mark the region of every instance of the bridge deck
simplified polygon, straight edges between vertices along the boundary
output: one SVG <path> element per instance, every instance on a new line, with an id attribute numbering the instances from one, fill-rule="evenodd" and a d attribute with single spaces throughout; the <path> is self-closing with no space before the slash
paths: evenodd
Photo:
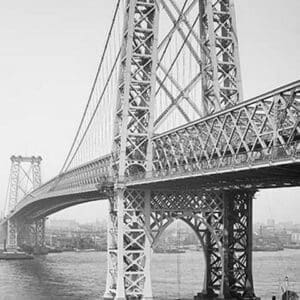
<path id="1" fill-rule="evenodd" d="M 134 178 L 128 179 L 128 186 L 143 185 L 189 178 L 201 177 L 203 186 L 208 182 L 212 182 L 217 178 L 222 178 L 221 181 L 236 176 L 246 176 L 245 181 L 257 180 L 258 176 L 262 181 L 262 187 L 265 177 L 261 178 L 260 174 L 265 174 L 268 168 L 270 172 L 283 173 L 282 185 L 288 184 L 299 185 L 298 181 L 294 181 L 293 172 L 297 172 L 295 179 L 299 179 L 300 141 L 300 80 L 245 102 L 226 110 L 191 123 L 155 137 L 153 141 L 154 154 L 153 169 L 149 174 L 139 174 Z M 287 170 L 282 166 L 295 165 Z M 291 182 L 286 182 L 283 178 L 291 178 Z"/>
<path id="2" fill-rule="evenodd" d="M 152 141 L 153 147 L 153 170 L 149 173 L 141 173 L 134 177 L 124 178 L 127 187 L 144 188 L 184 188 L 193 187 L 214 188 L 260 188 L 290 186 L 300 186 L 300 80 L 285 86 L 215 114 L 180 127 L 168 132 L 155 136 Z M 113 155 L 107 155 L 61 174 L 43 185 L 25 197 L 10 214 L 8 218 L 17 215 L 34 218 L 51 214 L 66 207 L 80 203 L 102 199 L 107 197 L 102 185 L 110 181 L 111 186 L 114 182 L 111 175 Z"/>

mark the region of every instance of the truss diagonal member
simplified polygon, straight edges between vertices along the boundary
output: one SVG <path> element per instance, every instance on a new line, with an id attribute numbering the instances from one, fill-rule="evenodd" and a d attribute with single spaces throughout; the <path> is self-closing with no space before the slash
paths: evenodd
<path id="1" fill-rule="evenodd" d="M 166 86 L 162 84 L 162 87 L 167 94 L 171 101 L 171 103 L 160 115 L 155 121 L 154 124 L 154 128 L 157 129 L 164 121 L 171 112 L 176 108 L 180 109 L 179 110 L 189 123 L 190 119 L 186 113 L 184 111 L 179 105 L 179 104 L 182 99 L 186 99 L 188 102 L 195 110 L 198 114 L 200 118 L 201 115 L 199 110 L 196 106 L 190 99 L 187 95 L 194 87 L 199 81 L 201 77 L 201 73 L 198 73 L 192 80 L 186 88 L 181 91 L 179 95 L 175 98 L 173 96 L 168 90 Z M 158 79 L 158 82 L 161 83 L 161 79 Z"/>
<path id="2" fill-rule="evenodd" d="M 32 183 L 33 183 L 32 177 L 31 179 L 29 175 L 26 171 L 25 171 L 23 167 L 20 165 L 20 168 L 24 174 L 27 179 Z M 31 167 L 29 171 L 30 173 L 31 169 Z"/>
<path id="3" fill-rule="evenodd" d="M 201 60 L 194 48 L 193 46 L 188 39 L 188 35 L 186 35 L 180 26 L 179 24 L 176 28 L 184 41 L 184 42 L 190 51 L 197 63 L 201 66 Z M 165 0 L 160 0 L 161 3 L 167 14 L 174 25 L 176 25 L 176 19 Z M 193 8 L 193 7 L 197 2 L 198 1 L 193 1 L 190 7 L 188 8 L 189 10 Z M 193 26 L 192 26 L 189 31 L 189 35 L 191 35 L 193 31 Z M 199 16 L 196 18 L 199 19 Z"/>
<path id="4" fill-rule="evenodd" d="M 189 93 L 192 89 L 198 82 L 198 78 L 199 79 L 201 75 L 201 71 L 199 71 L 196 75 L 191 81 L 185 89 L 178 83 L 172 75 L 173 74 L 168 73 L 168 70 L 161 64 L 160 63 L 159 67 L 164 74 L 168 77 L 171 82 L 183 96 L 189 103 L 196 112 L 200 118 L 202 115 L 199 109 L 198 108 L 189 97 Z M 189 87 L 190 85 L 190 89 Z"/>
<path id="5" fill-rule="evenodd" d="M 173 26 L 172 28 L 166 35 L 159 44 L 158 48 L 159 52 L 163 46 L 167 43 L 169 42 L 169 41 L 172 37 L 175 31 L 179 29 L 178 28 L 183 20 L 185 20 L 184 15 L 187 15 L 192 10 L 194 6 L 196 1 L 198 1 L 199 0 L 195 0 L 186 8 L 188 9 L 184 10 L 185 6 L 180 10 L 182 11 L 178 11 L 178 17 L 175 23 L 173 21 Z M 192 31 L 191 33 L 197 41 L 198 38 L 199 39 L 194 31 Z M 187 3 L 188 0 L 186 0 Z M 160 1 L 162 0 L 158 0 Z"/>
<path id="6" fill-rule="evenodd" d="M 185 24 L 189 31 L 190 29 L 191 31 L 191 33 L 195 40 L 201 48 L 202 46 L 200 37 L 201 36 L 196 34 L 186 16 L 189 13 L 187 12 L 183 15 L 182 20 L 182 22 Z M 179 7 L 178 6 L 175 2 L 174 0 L 169 0 L 178 14 L 180 13 Z M 193 8 L 195 4 L 199 2 L 198 0 L 194 0 L 190 5 L 189 9 L 190 8 Z"/>
<path id="7" fill-rule="evenodd" d="M 161 87 L 164 91 L 168 97 L 169 98 L 170 98 L 172 102 L 178 109 L 187 122 L 190 122 L 190 119 L 184 110 L 179 104 L 180 103 L 176 103 L 176 100 L 172 94 L 158 77 L 158 76 L 156 77 L 158 82 L 161 86 Z"/>

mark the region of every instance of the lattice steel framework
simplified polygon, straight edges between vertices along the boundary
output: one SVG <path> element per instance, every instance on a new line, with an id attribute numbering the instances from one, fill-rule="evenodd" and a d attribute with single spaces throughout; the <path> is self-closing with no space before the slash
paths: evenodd
<path id="1" fill-rule="evenodd" d="M 233 0 L 196 0 L 184 1 L 182 8 L 173 0 L 125 0 L 124 24 L 122 49 L 116 56 L 114 67 L 120 57 L 118 93 L 115 115 L 113 142 L 113 153 L 69 170 L 69 157 L 75 155 L 83 140 L 73 144 L 67 160 L 67 168 L 58 176 L 40 188 L 40 158 L 13 157 L 8 202 L 8 212 L 17 206 L 20 189 L 25 196 L 30 190 L 25 190 L 19 185 L 21 162 L 31 162 L 32 175 L 26 175 L 35 191 L 27 197 L 43 198 L 75 194 L 79 197 L 98 188 L 103 194 L 107 193 L 110 203 L 108 234 L 108 268 L 105 298 L 121 300 L 130 299 L 152 299 L 150 268 L 151 245 L 154 246 L 164 229 L 176 218 L 182 219 L 195 231 L 203 246 L 207 265 L 203 293 L 231 299 L 235 297 L 254 300 L 251 260 L 252 200 L 255 191 L 244 190 L 215 192 L 199 190 L 189 191 L 130 189 L 128 182 L 140 175 L 150 181 L 161 177 L 209 171 L 214 172 L 219 169 L 246 166 L 263 161 L 299 156 L 299 83 L 250 101 L 236 105 L 242 98 L 241 79 Z M 196 66 L 186 80 L 176 78 L 179 68 L 172 69 L 180 54 L 184 59 L 186 51 L 180 52 L 185 47 L 191 58 L 190 63 Z M 153 131 L 160 132 L 161 127 L 174 110 L 178 110 L 180 116 L 187 125 L 153 137 Z M 172 27 L 162 42 L 158 45 L 158 21 L 160 13 L 160 4 L 170 19 Z M 175 31 L 184 42 L 170 60 L 164 60 L 164 51 L 160 52 L 158 62 L 158 52 L 168 45 Z M 34 226 L 29 226 L 35 235 L 35 246 L 43 247 L 45 219 L 34 221 Z M 8 220 L 8 246 L 14 249 L 17 245 L 17 220 L 13 217 Z M 169 103 L 157 111 L 154 121 L 154 101 L 160 90 L 167 96 Z M 199 103 L 194 103 L 190 93 L 202 78 L 202 96 L 199 91 Z M 191 119 L 185 108 L 190 107 L 193 111 Z M 195 116 L 207 116 L 191 123 Z M 173 95 L 172 86 L 177 90 Z M 199 24 L 199 32 L 194 27 Z M 154 83 L 159 83 L 158 91 Z M 37 210 L 37 215 L 43 211 Z M 189 18 L 194 19 L 191 24 Z"/>
<path id="2" fill-rule="evenodd" d="M 116 295 L 120 295 L 118 284 L 125 291 L 125 295 L 140 298 L 151 299 L 152 295 L 151 290 L 150 263 L 147 251 L 155 247 L 162 233 L 176 219 L 181 219 L 191 227 L 198 237 L 205 253 L 206 264 L 205 279 L 202 294 L 209 296 L 216 295 L 222 298 L 243 297 L 249 299 L 255 299 L 252 276 L 252 257 L 251 253 L 252 245 L 252 199 L 255 191 L 240 190 L 220 192 L 197 190 L 175 191 L 141 191 L 127 189 L 124 193 L 126 199 L 122 208 L 124 213 L 124 219 L 120 217 L 113 197 L 111 194 L 110 226 L 108 232 L 109 236 L 108 243 L 108 266 L 107 285 L 105 298 L 109 299 Z M 123 239 L 119 240 L 119 222 L 123 222 Z M 121 270 L 123 274 L 123 280 L 119 282 L 120 271 L 118 267 L 120 263 L 124 266 Z M 119 247 L 121 243 L 124 247 L 123 257 L 119 257 Z"/>
<path id="3" fill-rule="evenodd" d="M 204 110 L 208 114 L 222 110 L 234 105 L 242 100 L 241 74 L 240 69 L 237 38 L 234 7 L 233 0 L 206 0 L 199 1 L 201 18 L 200 24 L 201 28 L 201 41 L 202 45 L 201 49 L 202 67 L 203 74 L 202 75 L 203 99 Z"/>
<path id="4" fill-rule="evenodd" d="M 299 144 L 300 134 L 300 83 L 296 82 L 264 95 L 240 104 L 232 108 L 202 119 L 164 134 L 154 137 L 153 142 L 154 152 L 153 167 L 152 178 L 156 176 L 178 176 L 195 172 L 213 173 L 217 170 L 236 169 L 248 167 L 252 165 L 263 165 L 282 160 L 299 158 L 300 152 Z"/>
<path id="5" fill-rule="evenodd" d="M 132 0 L 127 0 L 125 6 L 124 28 L 119 83 L 118 89 L 119 93 L 117 102 L 113 146 L 113 164 L 114 174 L 120 183 L 116 184 L 111 206 L 109 237 L 109 247 L 117 247 L 116 254 L 112 249 L 108 248 L 108 280 L 105 298 L 113 298 L 121 300 L 127 297 L 138 297 L 142 295 L 146 298 L 152 299 L 149 275 L 150 275 L 150 245 L 147 241 L 143 225 L 138 222 L 139 211 L 144 209 L 144 204 L 150 200 L 146 201 L 147 195 L 138 191 L 127 191 L 122 183 L 127 176 L 151 168 L 152 152 L 150 140 L 153 133 L 153 107 L 154 103 L 157 60 L 158 8 L 157 2 L 153 0 L 140 1 Z M 111 241 L 117 241 L 116 245 Z"/>
<path id="6" fill-rule="evenodd" d="M 152 169 L 153 149 L 150 142 L 153 137 L 155 84 L 157 79 L 166 93 L 166 88 L 157 76 L 157 48 L 159 7 L 156 0 L 131 1 L 127 0 L 125 8 L 123 43 L 116 110 L 114 130 L 112 168 L 117 181 L 110 195 L 110 210 L 108 232 L 108 269 L 105 299 L 113 299 L 124 300 L 128 298 L 139 299 L 152 299 L 150 268 L 151 245 L 159 236 L 161 231 L 174 216 L 183 218 L 195 231 L 206 246 L 207 270 L 205 292 L 217 292 L 221 297 L 231 292 L 223 271 L 230 268 L 225 259 L 230 254 L 225 255 L 222 246 L 226 241 L 224 237 L 225 212 L 223 195 L 211 195 L 200 193 L 167 193 L 156 194 L 149 190 L 127 189 L 123 181 L 139 173 L 150 174 Z M 207 114 L 232 105 L 239 101 L 241 96 L 240 75 L 237 53 L 237 43 L 234 35 L 235 25 L 232 2 L 224 1 L 201 1 L 196 21 L 201 19 L 201 46 L 203 85 L 203 105 Z M 189 35 L 193 35 L 199 41 L 188 21 L 183 22 L 190 31 L 187 35 L 179 25 L 186 16 L 179 14 L 178 25 L 171 12 L 179 9 L 174 1 L 170 1 L 172 9 L 168 9 L 167 1 L 161 1 L 174 26 L 173 30 L 178 31 L 196 60 L 199 64 L 199 57 L 188 40 Z M 178 85 L 162 64 L 159 64 L 160 69 L 173 84 Z M 162 120 L 176 104 L 177 100 L 171 97 L 172 104 L 161 116 Z M 185 12 L 194 7 L 196 2 L 192 2 Z M 200 77 L 197 72 L 195 82 Z M 169 206 L 162 210 L 163 205 Z M 187 99 L 188 91 L 184 94 Z"/>
<path id="7" fill-rule="evenodd" d="M 114 294 L 117 299 L 125 299 L 125 297 L 136 297 L 138 298 L 142 296 L 146 299 L 152 299 L 152 294 L 150 274 L 150 244 L 147 238 L 145 227 L 149 227 L 150 221 L 150 214 L 147 210 L 147 204 L 150 204 L 150 194 L 144 191 L 130 190 L 118 190 L 116 195 L 111 200 L 110 219 L 108 228 L 108 266 L 107 283 L 105 299 L 112 298 Z"/>
<path id="8" fill-rule="evenodd" d="M 226 296 L 241 296 L 252 299 L 255 295 L 254 294 L 252 272 L 252 203 L 255 192 L 253 191 L 237 190 L 239 191 L 227 191 L 223 192 L 224 210 L 224 218 L 223 222 L 224 226 L 224 233 L 223 244 L 225 251 L 224 262 L 228 269 L 224 273 L 226 280 L 224 280 L 224 289 L 227 289 L 230 293 Z"/>
<path id="9" fill-rule="evenodd" d="M 126 6 L 123 41 L 119 82 L 119 93 L 117 102 L 115 124 L 113 150 L 115 156 L 114 169 L 120 178 L 124 176 L 135 172 L 137 170 L 145 170 L 147 162 L 147 149 L 149 146 L 148 140 L 152 137 L 153 125 L 153 108 L 155 76 L 157 63 L 157 41 L 158 19 L 158 7 L 156 1 L 152 0 L 142 1 L 126 1 Z"/>
<path id="10" fill-rule="evenodd" d="M 16 205 L 18 200 L 18 188 L 19 184 L 20 166 L 20 160 L 13 156 L 11 158 L 12 165 L 11 163 L 11 169 L 10 173 L 9 184 L 8 193 L 6 201 L 6 215 L 15 208 Z M 15 220 L 11 219 L 9 219 L 7 225 L 7 243 L 6 245 L 7 249 L 15 249 L 17 246 L 17 225 Z"/>
<path id="11" fill-rule="evenodd" d="M 239 190 L 233 191 L 222 191 L 216 192 L 199 190 L 187 191 L 152 192 L 151 197 L 151 218 L 150 233 L 152 242 L 154 246 L 161 234 L 175 218 L 184 220 L 194 231 L 197 235 L 204 249 L 206 261 L 206 268 L 205 281 L 203 289 L 203 294 L 208 295 L 215 295 L 230 299 L 235 296 L 253 299 L 255 298 L 253 287 L 252 272 L 252 257 L 251 253 L 252 249 L 252 200 L 254 195 L 254 191 Z"/>
<path id="12" fill-rule="evenodd" d="M 6 214 L 13 212 L 20 200 L 29 193 L 41 185 L 41 170 L 40 165 L 41 161 L 41 157 L 35 157 L 11 156 L 11 163 L 12 161 L 6 207 L 8 208 Z M 13 217 L 8 220 L 7 225 L 7 248 L 16 250 L 19 242 L 24 240 L 24 237 L 30 239 L 30 227 L 25 221 Z M 34 232 L 38 233 L 36 238 L 39 244 L 44 243 L 44 227 L 39 224 L 44 224 L 45 220 L 39 220 Z M 18 233 L 22 231 L 22 237 L 18 237 Z M 27 168 L 23 165 L 28 164 Z"/>
<path id="13" fill-rule="evenodd" d="M 222 280 L 222 275 L 224 268 L 223 260 L 224 256 L 222 245 L 224 229 L 223 218 L 224 220 L 224 204 L 222 192 L 206 192 L 198 190 L 190 191 L 172 191 L 166 192 L 162 191 L 152 192 L 151 199 L 151 222 L 150 233 L 152 242 L 154 246 L 157 242 L 161 234 L 174 219 L 181 219 L 191 227 L 198 237 L 203 247 L 205 253 L 206 265 L 205 280 L 203 290 L 204 295 L 210 295 L 215 292 L 221 297 L 225 291 L 221 288 Z"/>

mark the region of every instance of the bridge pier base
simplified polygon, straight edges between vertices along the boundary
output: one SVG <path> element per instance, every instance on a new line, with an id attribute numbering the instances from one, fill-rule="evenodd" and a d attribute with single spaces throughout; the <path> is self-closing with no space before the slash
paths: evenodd
<path id="1" fill-rule="evenodd" d="M 32 253 L 36 255 L 45 254 L 49 253 L 48 252 L 45 246 L 45 218 L 42 218 L 42 219 L 34 221 L 23 220 L 18 223 L 18 245 L 26 252 Z"/>
<path id="2" fill-rule="evenodd" d="M 34 241 L 33 252 L 36 255 L 41 255 L 46 254 L 49 252 L 46 250 L 45 243 L 45 218 L 42 218 L 42 219 L 34 221 L 33 226 Z"/>
<path id="3" fill-rule="evenodd" d="M 6 241 L 7 239 L 7 230 L 6 226 L 8 225 L 2 224 L 0 226 L 0 251 L 3 250 L 4 250 Z"/>
<path id="4" fill-rule="evenodd" d="M 18 234 L 17 221 L 14 219 L 9 219 L 7 222 L 7 237 L 5 249 L 6 250 L 10 252 L 16 252 L 18 249 L 18 241 L 17 243 L 18 238 Z"/>
<path id="5" fill-rule="evenodd" d="M 104 299 L 124 300 L 129 299 L 153 300 L 151 281 L 150 266 L 152 249 L 150 245 L 155 245 L 161 234 L 174 219 L 181 219 L 192 227 L 201 241 L 205 253 L 206 263 L 205 285 L 202 293 L 198 294 L 198 299 L 236 299 L 253 300 L 260 299 L 255 296 L 252 275 L 252 200 L 256 191 L 242 190 L 236 190 L 209 192 L 199 190 L 187 191 L 153 192 L 154 191 L 117 188 L 112 197 L 108 233 L 108 263 L 107 284 Z"/>
<path id="6" fill-rule="evenodd" d="M 109 200 L 109 212 L 107 220 L 107 266 L 106 287 L 105 292 L 103 296 L 103 300 L 113 300 L 114 296 L 112 292 L 112 288 L 116 285 L 115 280 L 114 282 L 116 271 L 116 253 L 117 249 L 116 236 L 116 213 L 114 209 L 113 201 L 113 197 L 112 196 Z"/>
<path id="7" fill-rule="evenodd" d="M 150 228 L 150 191 L 143 191 L 129 190 L 122 188 L 118 188 L 115 193 L 110 202 L 110 210 L 108 226 L 108 257 L 106 290 L 103 297 L 106 300 L 112 299 L 117 300 L 134 299 L 153 300 L 150 269 L 151 253 L 151 242 L 147 236 L 145 228 Z"/>
<path id="8" fill-rule="evenodd" d="M 254 289 L 252 271 L 252 203 L 255 192 L 256 191 L 242 190 L 223 191 L 223 207 L 224 211 L 223 220 L 223 258 L 222 283 L 220 297 L 222 299 L 232 299 L 235 297 L 239 299 L 259 299 L 255 296 Z"/>

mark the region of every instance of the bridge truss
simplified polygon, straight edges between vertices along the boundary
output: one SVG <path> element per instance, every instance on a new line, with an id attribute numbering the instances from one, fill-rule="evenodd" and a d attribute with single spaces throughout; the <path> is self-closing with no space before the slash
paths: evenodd
<path id="1" fill-rule="evenodd" d="M 204 194 L 200 191 L 193 193 L 187 191 L 183 194 L 166 189 L 158 194 L 148 188 L 140 190 L 127 188 L 125 184 L 126 179 L 141 173 L 146 177 L 152 170 L 153 149 L 151 142 L 154 132 L 154 126 L 176 107 L 178 99 L 174 99 L 164 84 L 166 78 L 175 84 L 179 84 L 173 77 L 169 77 L 169 70 L 162 67 L 163 60 L 158 50 L 160 6 L 156 0 L 148 1 L 126 1 L 120 74 L 113 147 L 113 174 L 117 181 L 110 196 L 110 211 L 107 285 L 105 299 L 124 299 L 128 297 L 134 299 L 152 299 L 150 271 L 151 245 L 169 220 L 177 217 L 189 222 L 203 243 L 205 248 L 207 271 L 203 293 L 208 296 L 217 295 L 222 298 L 243 297 L 249 299 L 255 299 L 251 267 L 251 213 L 253 192 L 225 192 L 210 194 Z M 205 115 L 232 106 L 241 100 L 240 71 L 238 56 L 233 4 L 230 0 L 214 1 L 209 0 L 201 2 L 192 1 L 186 10 L 186 1 L 180 11 L 174 1 L 161 1 L 163 7 L 174 25 L 174 30 L 178 32 L 194 59 L 199 56 L 189 38 L 193 35 L 200 48 L 201 57 L 197 62 L 202 61 L 197 76 L 201 73 L 202 83 L 202 98 L 199 112 Z M 166 93 L 171 95 L 171 103 L 155 121 L 156 80 L 160 73 L 155 72 L 157 68 L 165 74 L 163 81 L 158 78 L 158 84 Z M 161 151 L 156 149 L 154 167 L 161 163 L 169 164 L 169 155 L 165 151 L 171 152 L 176 156 L 173 142 L 170 148 L 161 147 Z M 208 138 L 221 140 L 212 133 L 207 126 Z M 179 13 L 179 22 L 174 18 L 170 7 Z M 223 124 L 224 120 L 217 123 L 222 132 L 228 130 Z M 186 113 L 180 106 L 176 109 L 189 121 Z M 200 28 L 197 35 L 194 27 L 197 22 Z M 159 153 L 166 153 L 167 159 L 159 157 Z M 198 130 L 195 136 L 201 134 L 204 130 Z M 209 155 L 214 156 L 216 151 L 210 151 Z M 192 25 L 187 21 L 194 18 Z M 225 152 L 230 150 L 226 143 Z M 185 30 L 181 27 L 182 23 L 186 26 Z M 214 141 L 215 149 L 219 146 Z"/>
<path id="2" fill-rule="evenodd" d="M 6 206 L 6 215 L 14 211 L 18 202 L 33 190 L 37 189 L 41 184 L 41 171 L 40 164 L 43 158 L 32 156 L 33 157 L 15 156 L 11 156 L 11 168 Z M 33 246 L 36 253 L 41 251 L 44 246 L 44 235 L 45 219 L 41 218 L 33 222 L 29 222 L 23 218 L 15 218 L 11 217 L 6 224 L 7 228 L 7 239 L 5 248 L 9 250 L 16 249 L 18 245 L 29 244 Z"/>
<path id="3" fill-rule="evenodd" d="M 22 160 L 13 161 L 10 189 L 10 208 L 7 214 L 8 237 L 10 248 L 16 248 L 18 225 L 34 227 L 36 245 L 43 240 L 45 216 L 72 205 L 99 199 L 109 199 L 110 204 L 108 226 L 107 279 L 104 298 L 117 300 L 134 299 L 153 300 L 150 271 L 151 253 L 163 231 L 174 219 L 181 219 L 193 229 L 203 246 L 206 264 L 205 280 L 201 296 L 208 297 L 255 299 L 252 272 L 252 200 L 258 188 L 300 185 L 300 143 L 300 83 L 296 82 L 253 99 L 243 102 L 236 27 L 233 0 L 118 0 L 104 50 L 85 110 L 70 150 L 59 175 L 38 188 L 28 191 L 21 201 L 16 201 L 18 171 Z M 32 157 L 31 164 L 38 164 Z M 35 185 L 40 184 L 40 178 Z"/>

